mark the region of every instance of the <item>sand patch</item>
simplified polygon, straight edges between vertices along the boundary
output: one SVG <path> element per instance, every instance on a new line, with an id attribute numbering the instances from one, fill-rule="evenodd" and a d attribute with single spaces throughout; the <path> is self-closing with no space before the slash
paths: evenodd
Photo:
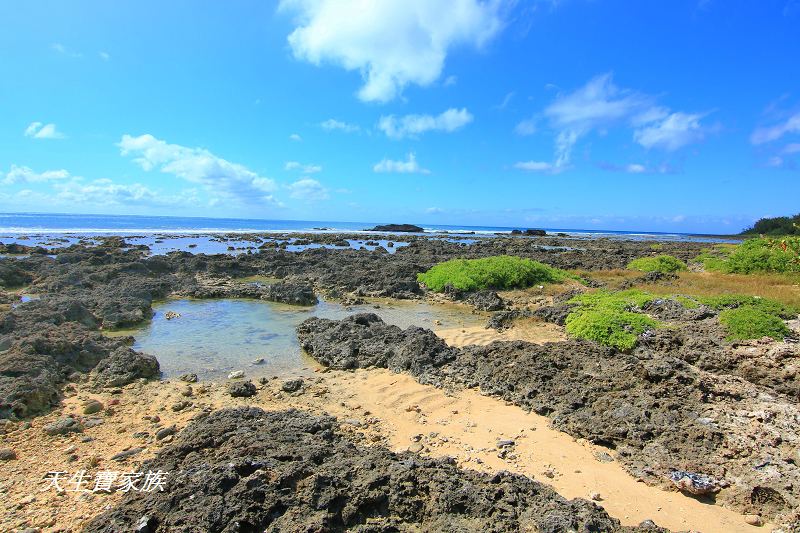
<path id="1" fill-rule="evenodd" d="M 562 328 L 556 325 L 535 320 L 519 319 L 514 322 L 512 327 L 503 331 L 498 331 L 492 328 L 487 328 L 483 326 L 477 326 L 462 328 L 453 328 L 434 330 L 435 334 L 444 340 L 449 345 L 455 347 L 461 347 L 469 345 L 487 345 L 495 341 L 510 341 L 521 340 L 539 344 L 566 340 L 566 336 Z"/>
<path id="2" fill-rule="evenodd" d="M 200 412 L 238 405 L 253 405 L 268 409 L 295 407 L 318 413 L 327 412 L 342 420 L 342 429 L 366 444 L 380 444 L 398 451 L 410 449 L 431 456 L 454 456 L 462 467 L 491 472 L 506 470 L 521 473 L 550 485 L 566 498 L 588 498 L 595 492 L 601 499 L 596 502 L 625 524 L 633 525 L 649 518 L 668 529 L 713 532 L 756 531 L 735 512 L 637 482 L 615 462 L 603 462 L 596 457 L 613 455 L 612 451 L 577 440 L 549 427 L 549 420 L 475 391 L 460 391 L 452 395 L 433 387 L 419 384 L 412 377 L 383 370 L 360 370 L 353 372 L 305 373 L 303 390 L 291 394 L 281 390 L 282 379 L 272 379 L 250 399 L 230 398 L 223 383 L 192 384 L 192 397 L 180 394 L 187 386 L 179 380 L 130 385 L 117 394 L 95 394 L 80 386 L 65 399 L 63 406 L 52 413 L 32 420 L 30 429 L 19 428 L 2 437 L 2 446 L 14 449 L 19 458 L 3 463 L 0 531 L 39 527 L 45 531 L 78 530 L 92 517 L 121 498 L 121 493 L 103 494 L 47 491 L 42 483 L 47 472 L 86 470 L 91 476 L 102 470 L 137 471 L 138 467 L 172 439 L 155 440 L 158 429 L 175 425 L 179 431 Z M 43 433 L 42 426 L 70 413 L 80 417 L 85 400 L 99 399 L 108 409 L 98 414 L 104 422 L 81 433 L 52 437 Z M 129 448 L 142 448 L 141 452 L 122 462 L 112 461 L 112 455 Z M 177 412 L 171 408 L 181 400 L 192 404 Z M 514 442 L 506 447 L 497 447 L 506 439 Z M 142 418 L 159 416 L 158 423 Z"/>

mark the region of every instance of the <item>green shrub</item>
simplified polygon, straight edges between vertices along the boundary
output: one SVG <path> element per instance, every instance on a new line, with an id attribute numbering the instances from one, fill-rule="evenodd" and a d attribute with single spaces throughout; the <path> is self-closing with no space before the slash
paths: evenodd
<path id="1" fill-rule="evenodd" d="M 635 270 L 645 272 L 652 272 L 656 271 L 665 273 L 669 273 L 686 270 L 687 266 L 682 260 L 670 255 L 663 254 L 652 257 L 644 257 L 633 260 L 626 266 L 630 270 Z"/>
<path id="2" fill-rule="evenodd" d="M 472 260 L 456 259 L 437 264 L 426 272 L 418 274 L 418 281 L 425 284 L 430 290 L 441 292 L 449 285 L 459 291 L 469 291 L 489 288 L 494 289 L 524 288 L 536 284 L 563 281 L 574 276 L 564 271 L 533 260 L 510 256 L 497 256 Z"/>
<path id="3" fill-rule="evenodd" d="M 800 272 L 800 237 L 787 237 L 782 239 L 765 238 L 749 239 L 734 247 L 718 247 L 701 254 L 697 259 L 702 262 L 707 270 L 731 273 L 746 274 L 764 272 L 775 272 L 779 273 L 794 272 Z"/>
<path id="4" fill-rule="evenodd" d="M 611 308 L 585 308 L 573 312 L 568 315 L 566 322 L 566 331 L 575 337 L 590 340 L 625 351 L 635 347 L 639 335 L 657 326 L 657 322 L 644 314 L 627 311 L 621 311 Z"/>
<path id="5" fill-rule="evenodd" d="M 578 338 L 587 339 L 622 350 L 630 350 L 635 346 L 639 335 L 658 326 L 657 322 L 644 314 L 632 311 L 652 300 L 654 296 L 637 289 L 631 289 L 626 291 L 612 292 L 602 290 L 581 294 L 568 301 L 579 306 L 569 314 L 566 321 L 566 332 Z"/>
<path id="6" fill-rule="evenodd" d="M 698 297 L 697 301 L 711 308 L 722 311 L 744 307 L 755 309 L 768 314 L 787 319 L 794 318 L 800 310 L 792 306 L 785 305 L 779 302 L 769 299 L 756 296 L 736 295 L 717 295 L 719 296 Z"/>
<path id="7" fill-rule="evenodd" d="M 751 306 L 746 305 L 722 311 L 719 316 L 719 320 L 726 328 L 728 332 L 727 340 L 738 340 L 755 339 L 767 336 L 780 341 L 791 332 L 781 318 L 773 314 Z"/>
<path id="8" fill-rule="evenodd" d="M 644 291 L 637 289 L 630 289 L 622 291 L 614 292 L 601 289 L 596 291 L 583 293 L 570 299 L 567 303 L 579 304 L 584 308 L 609 308 L 621 311 L 628 311 L 634 308 L 641 307 L 656 297 Z"/>

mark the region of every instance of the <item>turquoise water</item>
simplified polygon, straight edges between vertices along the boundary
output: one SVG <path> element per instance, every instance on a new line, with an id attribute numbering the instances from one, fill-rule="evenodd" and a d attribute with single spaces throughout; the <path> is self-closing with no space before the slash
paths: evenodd
<path id="1" fill-rule="evenodd" d="M 416 302 L 376 300 L 367 304 L 346 308 L 338 303 L 322 301 L 316 306 L 308 308 L 255 300 L 226 299 L 214 300 L 182 300 L 164 302 L 154 306 L 155 315 L 151 322 L 140 328 L 126 332 L 132 334 L 136 340 L 134 348 L 153 355 L 158 359 L 165 378 L 193 372 L 204 379 L 221 379 L 234 370 L 244 370 L 249 377 L 285 374 L 314 364 L 302 353 L 294 328 L 310 316 L 338 319 L 357 312 L 375 312 L 387 322 L 404 328 L 413 325 L 434 329 L 467 327 L 485 324 L 487 315 L 473 313 L 467 308 L 462 306 Z M 171 320 L 164 318 L 167 311 L 177 312 L 182 316 Z M 264 363 L 260 365 L 252 364 L 258 358 L 264 358 Z"/>

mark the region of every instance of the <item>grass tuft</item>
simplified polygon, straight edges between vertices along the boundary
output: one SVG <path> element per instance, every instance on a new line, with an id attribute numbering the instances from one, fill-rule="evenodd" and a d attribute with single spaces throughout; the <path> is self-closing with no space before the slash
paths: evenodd
<path id="1" fill-rule="evenodd" d="M 670 255 L 663 254 L 652 257 L 644 257 L 633 260 L 626 266 L 630 270 L 634 270 L 644 272 L 655 272 L 670 273 L 687 270 L 687 266 L 682 260 Z"/>
<path id="2" fill-rule="evenodd" d="M 568 301 L 579 306 L 569 314 L 566 321 L 566 332 L 575 337 L 590 340 L 625 351 L 630 350 L 636 346 L 639 335 L 658 326 L 658 322 L 635 310 L 654 298 L 642 290 L 633 289 L 625 291 L 613 292 L 600 290 L 579 295 Z"/>
<path id="3" fill-rule="evenodd" d="M 450 260 L 436 265 L 426 272 L 418 274 L 418 280 L 434 292 L 442 292 L 449 286 L 456 290 L 464 292 L 485 289 L 495 289 L 499 290 L 529 287 L 536 284 L 561 282 L 574 276 L 564 271 L 533 260 L 510 256 L 498 256 L 471 260 L 459 259 Z"/>
<path id="4" fill-rule="evenodd" d="M 790 330 L 779 316 L 749 305 L 723 310 L 719 316 L 719 320 L 726 328 L 728 332 L 727 341 L 739 340 L 756 339 L 764 337 L 770 337 L 776 340 L 781 340 L 790 334 Z"/>

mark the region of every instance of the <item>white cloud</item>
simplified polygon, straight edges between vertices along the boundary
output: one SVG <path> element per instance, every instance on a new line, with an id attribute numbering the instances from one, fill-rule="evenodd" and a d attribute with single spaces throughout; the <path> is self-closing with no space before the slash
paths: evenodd
<path id="1" fill-rule="evenodd" d="M 669 114 L 666 118 L 634 131 L 634 140 L 646 148 L 659 148 L 669 151 L 674 151 L 686 145 L 702 140 L 706 134 L 700 123 L 703 114 L 690 114 L 679 112 Z"/>
<path id="2" fill-rule="evenodd" d="M 752 143 L 757 145 L 777 140 L 787 134 L 796 133 L 800 133 L 800 113 L 796 113 L 785 121 L 779 124 L 768 127 L 759 127 L 753 132 L 750 139 Z"/>
<path id="3" fill-rule="evenodd" d="M 516 169 L 525 171 L 530 172 L 544 172 L 546 173 L 555 172 L 559 169 L 553 164 L 548 162 L 540 161 L 532 161 L 523 161 L 515 163 L 513 166 Z"/>
<path id="4" fill-rule="evenodd" d="M 641 174 L 647 172 L 647 167 L 641 164 L 628 164 L 625 168 L 626 172 L 634 174 Z"/>
<path id="5" fill-rule="evenodd" d="M 473 117 L 466 108 L 459 109 L 451 108 L 436 116 L 412 114 L 399 117 L 392 115 L 380 117 L 378 128 L 391 138 L 400 139 L 407 137 L 414 137 L 429 131 L 453 132 L 462 128 L 473 121 Z"/>
<path id="6" fill-rule="evenodd" d="M 502 110 L 506 109 L 515 95 L 515 91 L 512 91 L 507 93 L 504 97 L 502 102 L 494 107 L 494 108 L 498 110 Z"/>
<path id="7" fill-rule="evenodd" d="M 359 126 L 334 119 L 330 119 L 323 121 L 320 125 L 324 130 L 330 131 L 339 130 L 347 133 L 351 133 L 356 132 L 360 130 Z"/>
<path id="8" fill-rule="evenodd" d="M 56 125 L 52 123 L 44 124 L 41 122 L 32 122 L 26 129 L 24 133 L 25 137 L 31 137 L 37 139 L 62 139 L 66 137 L 63 134 L 57 130 Z"/>
<path id="9" fill-rule="evenodd" d="M 481 47 L 500 31 L 502 24 L 503 0 L 384 0 L 380 2 L 367 2 L 359 0 L 282 0 L 279 9 L 297 13 L 297 26 L 287 39 L 296 58 L 317 65 L 327 62 L 338 65 L 349 71 L 360 71 L 364 82 L 357 96 L 364 101 L 386 102 L 396 98 L 408 84 L 429 86 L 440 77 L 448 53 L 452 48 L 462 45 Z"/>
<path id="10" fill-rule="evenodd" d="M 289 135 L 289 139 L 293 141 L 298 142 L 302 141 L 302 137 L 298 134 L 297 133 L 293 133 Z"/>
<path id="11" fill-rule="evenodd" d="M 669 151 L 673 151 L 688 144 L 700 141 L 704 138 L 706 130 L 699 121 L 706 113 L 671 112 L 668 108 L 656 104 L 654 97 L 616 86 L 609 72 L 592 78 L 587 84 L 571 93 L 559 95 L 554 102 L 545 108 L 543 113 L 557 132 L 555 140 L 555 167 L 563 167 L 569 163 L 574 146 L 582 137 L 593 131 L 603 132 L 612 127 L 621 125 L 634 128 L 633 139 L 646 148 L 659 148 Z"/>
<path id="12" fill-rule="evenodd" d="M 373 170 L 377 173 L 407 173 L 430 174 L 429 170 L 421 167 L 417 161 L 414 153 L 409 153 L 405 161 L 400 161 L 384 159 L 373 166 Z"/>
<path id="13" fill-rule="evenodd" d="M 766 165 L 766 166 L 776 168 L 781 168 L 784 164 L 784 159 L 778 156 L 772 156 L 767 160 Z"/>
<path id="14" fill-rule="evenodd" d="M 519 135 L 523 136 L 527 136 L 536 133 L 537 129 L 537 121 L 535 117 L 524 120 L 518 123 L 515 128 L 515 132 Z"/>
<path id="15" fill-rule="evenodd" d="M 7 185 L 11 185 L 23 183 L 38 183 L 69 179 L 71 174 L 64 169 L 56 170 L 51 170 L 38 173 L 27 167 L 23 166 L 11 165 L 9 172 L 4 175 L 0 174 L 1 179 L 0 184 Z"/>
<path id="16" fill-rule="evenodd" d="M 74 51 L 68 48 L 60 43 L 54 43 L 50 46 L 52 50 L 61 55 L 73 58 L 81 58 L 82 54 Z"/>
<path id="17" fill-rule="evenodd" d="M 317 180 L 309 178 L 303 178 L 289 185 L 290 195 L 292 198 L 309 201 L 315 201 L 329 199 L 328 190 Z"/>
<path id="18" fill-rule="evenodd" d="M 425 212 L 429 214 L 440 214 L 444 213 L 444 209 L 437 207 L 430 207 L 425 209 Z"/>
<path id="19" fill-rule="evenodd" d="M 104 51 L 100 51 L 99 53 L 98 51 L 98 56 L 104 61 L 109 61 L 111 58 L 110 54 Z"/>
<path id="20" fill-rule="evenodd" d="M 784 147 L 782 153 L 787 154 L 793 154 L 800 153 L 800 143 L 791 143 Z"/>
<path id="21" fill-rule="evenodd" d="M 638 163 L 632 163 L 624 165 L 617 165 L 610 163 L 604 162 L 597 165 L 604 170 L 614 172 L 619 172 L 631 174 L 672 174 L 677 172 L 678 170 L 665 163 L 660 164 L 656 166 L 650 166 L 646 164 Z"/>
<path id="22" fill-rule="evenodd" d="M 458 80 L 457 76 L 453 75 L 449 75 L 444 81 L 442 86 L 447 87 L 452 86 L 456 84 Z"/>
<path id="23" fill-rule="evenodd" d="M 307 164 L 302 164 L 296 161 L 289 161 L 284 164 L 284 169 L 288 171 L 299 171 L 304 174 L 311 174 L 320 172 L 323 168 L 319 165 Z"/>
<path id="24" fill-rule="evenodd" d="M 118 145 L 123 156 L 134 156 L 134 161 L 146 171 L 157 169 L 164 173 L 173 175 L 190 182 L 199 184 L 212 193 L 238 202 L 252 205 L 266 203 L 279 204 L 272 195 L 277 187 L 273 179 L 261 176 L 240 164 L 229 162 L 202 148 L 191 148 L 175 144 L 169 144 L 148 134 L 135 137 L 125 134 Z"/>

